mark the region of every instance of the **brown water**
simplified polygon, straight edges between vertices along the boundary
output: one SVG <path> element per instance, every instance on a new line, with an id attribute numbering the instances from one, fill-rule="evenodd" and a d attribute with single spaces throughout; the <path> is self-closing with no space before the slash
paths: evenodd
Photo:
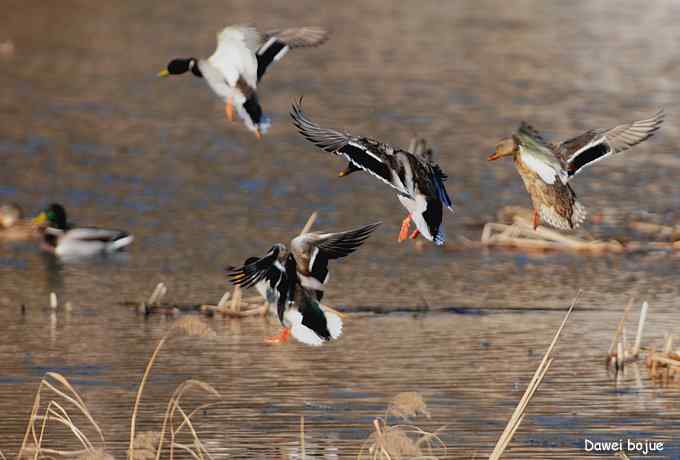
<path id="1" fill-rule="evenodd" d="M 512 164 L 485 162 L 497 139 L 509 134 L 523 118 L 558 138 L 643 117 L 664 105 L 668 117 L 661 134 L 620 158 L 596 165 L 573 184 L 589 211 L 604 215 L 603 225 L 587 224 L 584 232 L 600 237 L 642 238 L 626 228 L 631 214 L 669 225 L 678 221 L 678 133 L 675 104 L 680 89 L 677 52 L 679 4 L 660 0 L 645 8 L 635 2 L 556 2 L 528 1 L 390 2 L 379 0 L 320 5 L 316 2 L 204 2 L 190 7 L 181 2 L 5 2 L 0 39 L 14 42 L 15 55 L 0 58 L 0 201 L 18 201 L 32 214 L 51 201 L 63 202 L 77 223 L 126 228 L 137 237 L 131 252 L 120 259 L 65 265 L 40 253 L 33 243 L 0 244 L 0 312 L 4 332 L 0 344 L 0 449 L 10 453 L 18 446 L 36 384 L 47 369 L 63 372 L 83 393 L 117 457 L 123 457 L 134 391 L 150 353 L 170 323 L 162 318 L 143 319 L 119 302 L 144 299 L 159 280 L 168 283 L 170 300 L 179 303 L 217 302 L 226 286 L 223 269 L 294 235 L 314 209 L 321 212 L 315 228 L 344 229 L 381 219 L 385 223 L 357 254 L 335 265 L 327 299 L 332 306 L 395 308 L 422 306 L 467 314 L 435 313 L 415 319 L 405 315 L 350 318 L 343 339 L 321 350 L 293 346 L 274 348 L 261 344 L 263 334 L 276 332 L 275 323 L 211 321 L 219 336 L 210 342 L 186 339 L 169 344 L 155 367 L 139 421 L 147 430 L 157 426 L 170 393 L 186 377 L 200 378 L 218 387 L 227 400 L 200 418 L 201 432 L 212 452 L 244 458 L 295 456 L 299 415 L 306 415 L 307 454 L 347 457 L 355 453 L 388 399 L 402 390 L 423 391 L 434 417 L 422 424 L 433 430 L 447 424 L 442 436 L 456 459 L 485 455 L 496 440 L 562 315 L 547 311 L 476 313 L 485 308 L 564 308 L 579 288 L 585 289 L 581 305 L 590 309 L 575 315 L 563 339 L 559 357 L 515 440 L 515 458 L 580 457 L 584 436 L 646 438 L 671 441 L 677 416 L 676 389 L 655 389 L 641 368 L 639 381 L 631 370 L 617 385 L 600 365 L 620 309 L 629 294 L 651 302 L 649 342 L 676 328 L 678 256 L 664 253 L 595 257 L 471 250 L 451 251 L 394 242 L 404 212 L 390 190 L 365 175 L 335 178 L 344 164 L 308 144 L 291 128 L 287 113 L 291 100 L 304 93 L 307 113 L 324 124 L 405 146 L 413 135 L 426 136 L 437 148 L 457 213 L 445 217 L 449 240 L 478 239 L 481 227 L 503 206 L 530 204 Z M 275 125 L 259 143 L 241 125 L 224 122 L 222 106 L 201 81 L 188 77 L 158 81 L 154 75 L 172 56 L 208 56 L 221 25 L 253 21 L 264 28 L 310 23 L 331 29 L 332 39 L 322 48 L 293 52 L 274 66 L 261 85 L 261 100 Z M 73 312 L 51 315 L 43 308 L 50 291 L 75 304 Z"/>

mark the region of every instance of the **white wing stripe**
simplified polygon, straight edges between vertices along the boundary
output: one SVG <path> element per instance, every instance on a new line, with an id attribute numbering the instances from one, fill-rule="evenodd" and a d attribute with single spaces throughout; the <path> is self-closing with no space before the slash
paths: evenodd
<path id="1" fill-rule="evenodd" d="M 364 144 L 357 143 L 349 140 L 348 144 L 353 146 L 362 150 L 367 154 L 372 157 L 379 162 L 384 164 L 384 162 L 381 158 L 376 155 Z"/>

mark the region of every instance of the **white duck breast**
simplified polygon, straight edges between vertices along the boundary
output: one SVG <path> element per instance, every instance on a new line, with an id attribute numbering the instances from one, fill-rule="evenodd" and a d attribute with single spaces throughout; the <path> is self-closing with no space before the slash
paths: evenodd
<path id="1" fill-rule="evenodd" d="M 423 216 L 427 209 L 428 203 L 424 196 L 420 194 L 417 194 L 415 200 L 401 195 L 397 196 L 399 200 L 404 207 L 408 211 L 416 226 L 424 238 L 430 241 L 434 239 L 429 227 Z"/>
<path id="2" fill-rule="evenodd" d="M 231 87 L 235 87 L 239 78 L 243 78 L 250 87 L 255 89 L 257 85 L 257 60 L 254 53 L 259 45 L 260 35 L 253 27 L 236 27 L 227 27 L 218 34 L 218 45 L 216 50 L 208 60 L 211 65 L 221 73 L 223 77 Z"/>
<path id="3" fill-rule="evenodd" d="M 544 182 L 548 184 L 554 184 L 557 178 L 561 176 L 559 172 L 555 170 L 551 164 L 542 160 L 542 158 L 536 155 L 529 149 L 521 145 L 520 146 L 520 156 L 523 163 L 530 169 L 541 177 Z"/>
<path id="4" fill-rule="evenodd" d="M 320 316 L 315 315 L 311 318 L 295 308 L 290 308 L 285 311 L 283 324 L 290 328 L 291 334 L 295 339 L 307 345 L 316 346 L 322 346 L 326 341 L 334 340 L 340 337 L 342 333 L 342 319 L 336 314 L 318 305 Z"/>

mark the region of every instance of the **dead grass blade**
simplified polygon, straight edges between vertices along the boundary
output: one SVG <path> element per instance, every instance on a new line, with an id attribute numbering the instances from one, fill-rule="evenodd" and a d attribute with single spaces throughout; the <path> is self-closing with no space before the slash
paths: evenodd
<path id="1" fill-rule="evenodd" d="M 554 336 L 550 345 L 547 350 L 532 379 L 506 426 L 489 458 L 491 460 L 496 460 L 500 459 L 522 421 L 529 403 L 540 385 L 549 368 L 553 361 L 551 354 L 572 312 L 581 293 L 580 290 L 573 300 L 560 326 Z"/>
<path id="2" fill-rule="evenodd" d="M 309 232 L 309 231 L 314 224 L 318 216 L 318 215 L 317 211 L 314 211 L 310 216 L 304 226 L 300 233 L 300 235 L 302 235 Z"/>
<path id="3" fill-rule="evenodd" d="M 134 460 L 134 442 L 135 436 L 136 418 L 138 411 L 142 393 L 152 367 L 160 351 L 167 340 L 168 334 L 162 337 L 148 362 L 135 398 L 135 401 L 131 418 L 130 438 L 128 452 L 128 460 Z"/>
<path id="4" fill-rule="evenodd" d="M 168 425 L 172 425 L 172 421 L 176 410 L 181 409 L 179 404 L 182 397 L 190 388 L 197 388 L 216 397 L 221 397 L 220 393 L 212 386 L 204 382 L 197 380 L 187 380 L 178 386 L 173 393 L 168 403 L 160 434 L 160 437 L 155 458 L 159 460 L 161 455 L 165 435 Z M 184 426 L 187 425 L 190 431 L 195 434 L 195 431 L 190 420 L 196 411 L 194 409 L 188 416 L 182 411 L 183 420 L 180 424 L 177 429 L 171 428 L 171 448 L 174 443 L 174 439 Z M 196 435 L 196 441 L 200 442 L 197 437 Z"/>
<path id="5" fill-rule="evenodd" d="M 50 400 L 42 414 L 39 413 L 43 390 L 49 390 L 64 400 L 76 407 L 81 414 L 85 416 L 97 433 L 101 441 L 104 442 L 104 437 L 101 429 L 92 416 L 84 401 L 64 376 L 58 373 L 48 372 L 44 376 L 39 385 L 33 404 L 26 431 L 18 453 L 17 458 L 21 457 L 24 452 L 29 449 L 28 442 L 30 436 L 34 445 L 29 448 L 34 452 L 33 457 L 37 460 L 43 450 L 42 445 L 48 423 L 50 419 L 60 423 L 67 427 L 83 446 L 86 450 L 94 450 L 93 444 L 81 429 L 76 426 L 65 407 L 55 400 Z M 81 451 L 56 451 L 68 455 L 76 454 Z M 40 422 L 40 432 L 36 433 L 36 422 Z M 50 379 L 62 386 L 64 390 L 51 383 Z"/>

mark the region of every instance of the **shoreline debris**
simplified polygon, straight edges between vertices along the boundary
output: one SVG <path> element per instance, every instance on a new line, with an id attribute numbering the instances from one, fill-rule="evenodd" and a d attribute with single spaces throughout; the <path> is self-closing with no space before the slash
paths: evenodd
<path id="1" fill-rule="evenodd" d="M 524 208 L 509 206 L 499 210 L 498 222 L 489 222 L 484 225 L 481 236 L 480 241 L 464 240 L 464 245 L 468 247 L 499 247 L 510 248 L 528 251 L 554 251 L 587 253 L 591 254 L 645 252 L 658 251 L 671 251 L 680 249 L 680 240 L 673 240 L 680 232 L 677 228 L 639 222 L 629 225 L 629 228 L 656 236 L 671 239 L 667 241 L 620 241 L 615 239 L 605 240 L 588 239 L 574 235 L 566 234 L 542 225 L 534 230 L 531 218 L 531 211 Z"/>

